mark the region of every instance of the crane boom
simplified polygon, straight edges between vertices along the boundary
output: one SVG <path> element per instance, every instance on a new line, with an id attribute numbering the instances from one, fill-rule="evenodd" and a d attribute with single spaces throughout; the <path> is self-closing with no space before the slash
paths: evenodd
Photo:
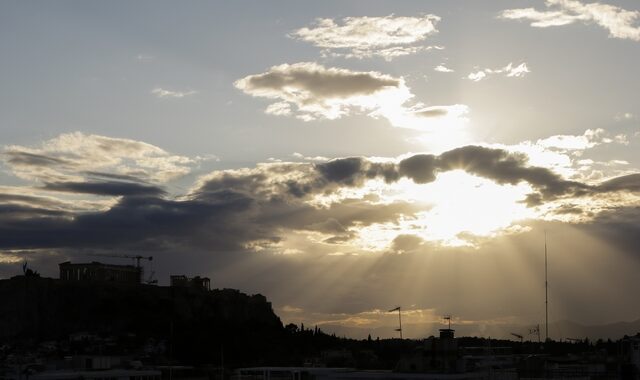
<path id="1" fill-rule="evenodd" d="M 130 255 L 126 254 L 88 254 L 91 256 L 107 257 L 120 258 L 125 258 L 135 260 L 136 264 L 136 268 L 138 269 L 139 283 L 142 283 L 144 279 L 143 273 L 144 269 L 140 264 L 140 260 L 147 260 L 151 262 L 153 260 L 153 256 Z M 150 278 L 145 282 L 150 283 L 154 283 L 153 276 L 154 272 L 152 270 Z"/>
<path id="2" fill-rule="evenodd" d="M 153 256 L 144 256 L 138 255 L 116 254 L 90 254 L 90 256 L 110 257 L 119 258 L 125 258 L 132 259 L 136 260 L 136 267 L 140 268 L 140 260 L 143 260 L 142 259 L 151 261 L 153 260 Z"/>

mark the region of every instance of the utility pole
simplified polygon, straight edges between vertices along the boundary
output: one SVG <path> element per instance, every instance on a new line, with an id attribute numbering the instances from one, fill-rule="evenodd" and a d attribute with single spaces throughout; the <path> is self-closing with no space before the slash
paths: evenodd
<path id="1" fill-rule="evenodd" d="M 545 341 L 549 341 L 549 334 L 548 329 L 549 325 L 548 316 L 548 277 L 547 254 L 547 248 L 546 229 L 544 232 L 544 240 L 545 262 Z"/>

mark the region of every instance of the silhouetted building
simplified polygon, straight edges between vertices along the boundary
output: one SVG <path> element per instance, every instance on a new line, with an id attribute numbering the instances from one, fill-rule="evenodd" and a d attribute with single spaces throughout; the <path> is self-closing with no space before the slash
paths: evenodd
<path id="1" fill-rule="evenodd" d="M 176 287 L 191 288 L 203 290 L 210 290 L 210 279 L 206 277 L 201 277 L 197 276 L 192 278 L 190 278 L 184 275 L 170 275 L 170 287 Z"/>
<path id="2" fill-rule="evenodd" d="M 417 373 L 455 373 L 464 371 L 464 365 L 459 358 L 457 342 L 454 337 L 454 329 L 440 329 L 440 338 L 432 337 L 425 339 L 423 346 L 418 348 L 412 355 L 402 358 L 399 362 L 396 369 L 400 372 Z"/>
<path id="3" fill-rule="evenodd" d="M 131 265 L 121 265 L 105 264 L 97 262 L 85 263 L 77 263 L 66 262 L 59 264 L 60 274 L 60 279 L 67 281 L 85 281 L 112 282 L 130 284 L 140 284 L 141 280 L 141 269 Z"/>
<path id="4" fill-rule="evenodd" d="M 622 363 L 623 378 L 627 378 L 636 379 L 640 378 L 640 332 L 634 336 L 625 336 L 620 342 L 621 347 Z"/>

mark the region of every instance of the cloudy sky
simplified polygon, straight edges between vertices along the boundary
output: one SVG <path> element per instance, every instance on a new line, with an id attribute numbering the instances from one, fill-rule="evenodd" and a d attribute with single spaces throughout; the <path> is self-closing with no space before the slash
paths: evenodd
<path id="1" fill-rule="evenodd" d="M 385 311 L 401 304 L 408 324 L 439 324 L 446 313 L 478 335 L 502 326 L 544 323 L 544 230 L 549 248 L 550 320 L 595 324 L 639 319 L 640 209 L 640 8 L 635 0 L 393 1 L 357 1 L 201 2 L 115 1 L 2 2 L 0 10 L 0 277 L 18 274 L 24 261 L 45 275 L 56 277 L 58 262 L 105 260 L 96 254 L 152 254 L 154 275 L 165 285 L 169 274 L 208 275 L 215 287 L 230 287 L 266 295 L 285 322 L 356 328 L 392 337 L 395 319 Z M 409 337 L 429 336 L 435 332 L 417 329 Z"/>

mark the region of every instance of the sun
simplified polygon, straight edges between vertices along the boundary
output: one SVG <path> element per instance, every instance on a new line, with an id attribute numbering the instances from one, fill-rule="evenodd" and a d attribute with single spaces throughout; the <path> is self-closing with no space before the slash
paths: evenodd
<path id="1" fill-rule="evenodd" d="M 528 208 L 524 202 L 525 196 L 533 190 L 528 184 L 508 185 L 498 184 L 490 180 L 471 175 L 461 170 L 438 174 L 436 181 L 428 184 L 417 184 L 410 180 L 404 179 L 392 184 L 369 183 L 365 188 L 377 193 L 380 201 L 390 203 L 398 201 L 410 202 L 415 205 L 415 214 L 400 217 L 397 221 L 390 223 L 379 223 L 361 227 L 356 230 L 358 237 L 355 243 L 363 249 L 372 250 L 381 250 L 389 247 L 394 238 L 400 235 L 414 235 L 426 241 L 448 246 L 458 246 L 473 245 L 468 236 L 487 237 L 520 229 L 516 222 L 536 216 L 535 211 Z"/>

